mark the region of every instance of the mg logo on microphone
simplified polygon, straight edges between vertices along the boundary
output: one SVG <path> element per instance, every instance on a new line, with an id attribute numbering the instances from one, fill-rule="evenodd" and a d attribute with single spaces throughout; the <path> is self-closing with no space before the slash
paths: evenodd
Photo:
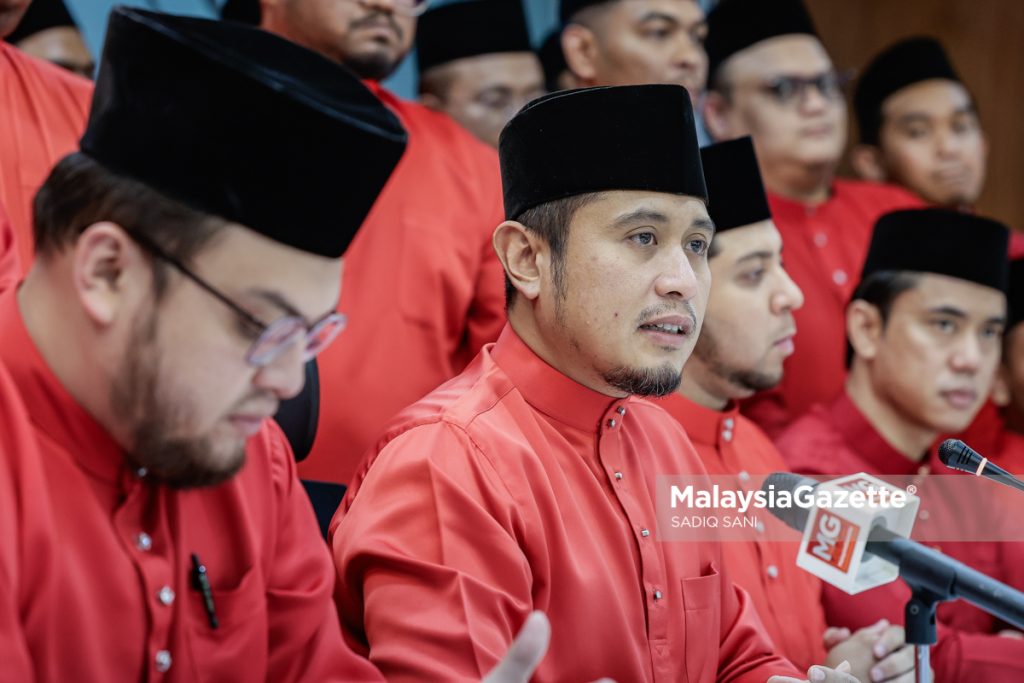
<path id="1" fill-rule="evenodd" d="M 857 526 L 825 509 L 820 508 L 816 510 L 812 534 L 805 547 L 804 551 L 844 574 L 848 573 L 856 545 L 857 537 Z"/>

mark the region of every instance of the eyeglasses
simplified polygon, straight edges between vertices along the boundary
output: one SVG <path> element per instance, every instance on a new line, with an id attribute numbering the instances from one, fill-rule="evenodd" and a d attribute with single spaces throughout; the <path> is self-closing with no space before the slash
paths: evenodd
<path id="1" fill-rule="evenodd" d="M 804 102 L 808 92 L 811 87 L 815 88 L 824 99 L 832 101 L 842 99 L 846 87 L 850 81 L 852 76 L 851 72 L 838 72 L 830 70 L 816 75 L 807 77 L 793 76 L 779 76 L 766 82 L 757 84 L 758 90 L 769 96 L 782 106 L 790 106 Z"/>
<path id="2" fill-rule="evenodd" d="M 266 323 L 250 313 L 197 275 L 146 237 L 134 231 L 128 231 L 129 235 L 146 250 L 173 267 L 183 275 L 232 310 L 254 330 L 259 330 L 245 357 L 248 364 L 257 367 L 264 367 L 271 364 L 285 351 L 300 340 L 304 342 L 303 362 L 310 361 L 330 345 L 347 324 L 346 315 L 331 311 L 308 327 L 304 318 L 296 315 L 285 316 L 270 323 Z"/>

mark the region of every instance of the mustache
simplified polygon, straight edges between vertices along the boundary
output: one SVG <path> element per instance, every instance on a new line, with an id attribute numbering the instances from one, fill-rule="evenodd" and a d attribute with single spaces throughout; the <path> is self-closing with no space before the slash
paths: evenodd
<path id="1" fill-rule="evenodd" d="M 371 27 L 377 25 L 382 21 L 386 23 L 395 33 L 401 41 L 404 37 L 404 33 L 392 14 L 377 10 L 366 16 L 352 21 L 349 26 L 350 30 Z"/>
<path id="2" fill-rule="evenodd" d="M 692 302 L 684 300 L 681 304 L 683 310 L 679 311 L 679 306 L 665 305 L 660 305 L 652 306 L 642 310 L 638 316 L 636 323 L 637 327 L 652 319 L 664 316 L 683 313 L 690 318 L 695 330 L 697 329 L 697 317 Z"/>

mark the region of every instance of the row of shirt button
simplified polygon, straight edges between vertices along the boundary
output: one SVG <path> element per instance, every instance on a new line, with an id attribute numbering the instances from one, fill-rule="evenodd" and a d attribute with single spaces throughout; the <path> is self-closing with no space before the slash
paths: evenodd
<path id="1" fill-rule="evenodd" d="M 155 653 L 154 665 L 157 672 L 162 673 L 169 671 L 173 663 L 173 659 L 171 653 L 167 650 L 160 650 Z M 151 536 L 145 532 L 141 532 L 136 535 L 135 542 L 136 548 L 142 552 L 149 552 L 153 546 L 153 542 Z M 160 603 L 165 606 L 173 605 L 176 595 L 173 589 L 169 586 L 164 586 L 158 591 L 157 596 Z M 141 468 L 136 472 L 140 478 L 144 477 L 146 473 L 145 468 Z"/>
<path id="2" fill-rule="evenodd" d="M 843 269 L 837 269 L 832 274 L 832 278 L 834 283 L 839 286 L 843 286 L 848 280 L 848 275 Z M 819 248 L 823 248 L 827 246 L 829 240 L 827 235 L 823 232 L 818 232 L 814 234 L 813 239 L 814 244 Z"/>

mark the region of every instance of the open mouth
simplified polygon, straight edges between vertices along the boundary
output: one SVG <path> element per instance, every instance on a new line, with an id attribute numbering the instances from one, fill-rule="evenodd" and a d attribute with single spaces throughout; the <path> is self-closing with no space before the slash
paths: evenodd
<path id="1" fill-rule="evenodd" d="M 669 334 L 683 335 L 688 334 L 689 329 L 684 329 L 684 327 L 693 327 L 691 326 L 663 323 L 653 323 L 649 324 L 641 325 L 641 329 Z"/>

